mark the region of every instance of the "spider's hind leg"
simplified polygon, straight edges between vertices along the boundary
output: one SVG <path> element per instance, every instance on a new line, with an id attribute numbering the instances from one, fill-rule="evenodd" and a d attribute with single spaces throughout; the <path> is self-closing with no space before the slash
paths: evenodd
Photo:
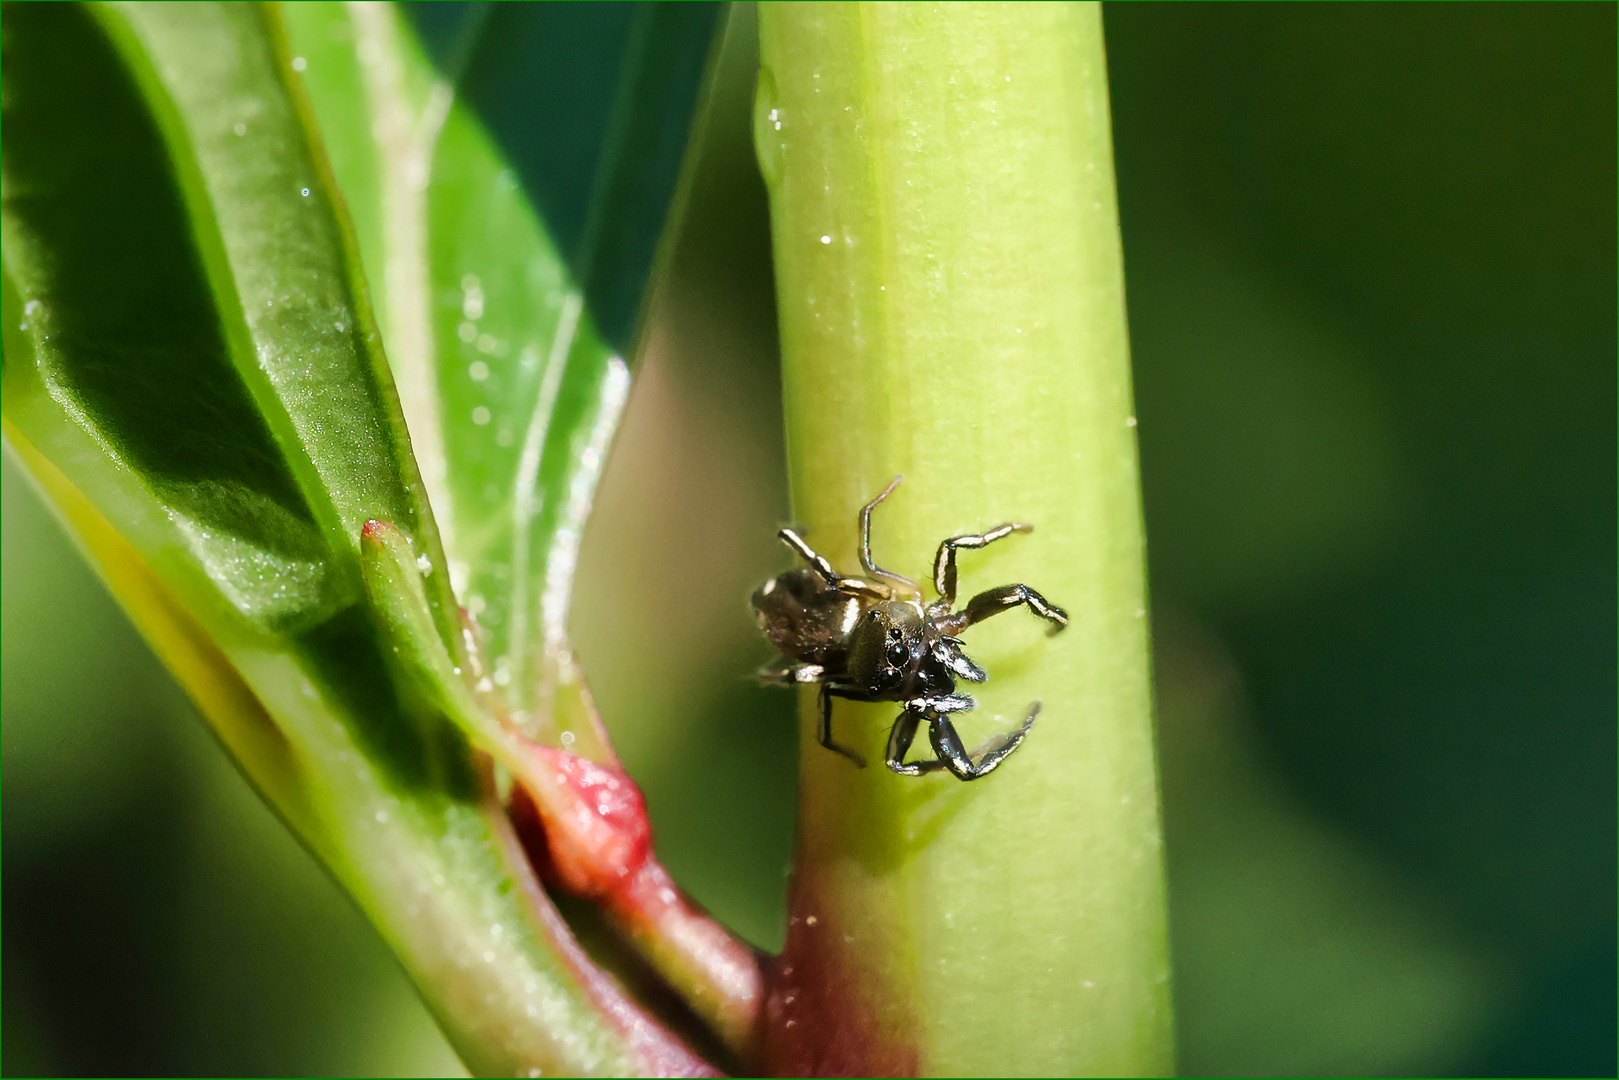
<path id="1" fill-rule="evenodd" d="M 803 559 L 818 573 L 828 586 L 836 587 L 842 578 L 825 558 L 815 551 L 791 528 L 783 528 L 778 533 L 778 538 Z"/>
<path id="2" fill-rule="evenodd" d="M 820 665 L 788 660 L 784 657 L 758 668 L 755 675 L 762 685 L 786 687 L 806 683 L 820 683 L 824 676 L 824 668 Z"/>

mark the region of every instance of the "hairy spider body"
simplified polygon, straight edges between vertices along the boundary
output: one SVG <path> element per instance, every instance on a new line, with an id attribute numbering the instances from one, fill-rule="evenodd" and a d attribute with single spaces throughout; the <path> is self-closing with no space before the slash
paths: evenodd
<path id="1" fill-rule="evenodd" d="M 1006 585 L 977 594 L 956 612 L 957 550 L 981 547 L 1012 534 L 1032 531 L 1032 526 L 1007 522 L 983 533 L 953 537 L 941 542 L 934 566 L 935 601 L 925 605 L 919 584 L 874 565 L 870 552 L 871 513 L 899 484 L 898 476 L 859 514 L 859 553 L 864 576 L 842 576 L 790 528 L 777 535 L 810 565 L 782 574 L 759 588 L 752 600 L 759 626 L 783 656 L 759 672 L 762 680 L 776 685 L 819 684 L 819 743 L 864 767 L 862 755 L 832 739 L 832 699 L 900 702 L 905 706 L 891 729 L 886 756 L 888 768 L 903 775 L 920 775 L 946 768 L 963 781 L 980 778 L 996 768 L 1026 737 L 1041 707 L 1036 700 L 1019 729 L 996 737 L 968 755 L 949 716 L 974 708 L 972 696 L 956 692 L 956 679 L 983 683 L 989 676 L 967 656 L 958 635 L 978 621 L 1023 604 L 1049 623 L 1049 635 L 1067 627 L 1066 613 L 1023 584 Z M 904 760 L 923 722 L 937 758 L 910 762 Z"/>

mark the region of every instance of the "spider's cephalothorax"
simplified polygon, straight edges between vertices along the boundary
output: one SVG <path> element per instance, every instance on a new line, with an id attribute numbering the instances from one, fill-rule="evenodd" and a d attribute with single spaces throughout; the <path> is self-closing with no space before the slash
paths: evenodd
<path id="1" fill-rule="evenodd" d="M 966 656 L 958 636 L 967 627 L 1014 606 L 1026 605 L 1051 624 L 1048 633 L 1055 634 L 1067 625 L 1066 613 L 1023 584 L 1004 585 L 975 595 L 962 610 L 954 612 L 959 548 L 979 548 L 1014 533 L 1030 532 L 1030 525 L 1007 523 L 980 534 L 957 536 L 941 542 L 934 565 L 934 583 L 939 599 L 924 606 L 921 588 L 911 580 L 874 566 L 870 551 L 871 513 L 899 484 L 899 477 L 859 512 L 859 558 L 865 577 L 842 576 L 791 529 L 783 529 L 778 536 L 811 566 L 790 571 L 766 583 L 752 597 L 758 624 L 784 656 L 761 671 L 762 680 L 779 685 L 820 684 L 819 742 L 864 767 L 863 757 L 831 738 L 832 697 L 868 702 L 897 701 L 905 706 L 890 732 L 885 762 L 902 775 L 919 775 L 946 767 L 963 781 L 987 775 L 1018 747 L 1040 712 L 1037 700 L 1019 729 L 996 737 L 969 756 L 949 716 L 975 707 L 970 695 L 955 693 L 956 678 L 983 683 L 988 675 Z M 905 762 L 919 725 L 926 721 L 936 759 Z"/>

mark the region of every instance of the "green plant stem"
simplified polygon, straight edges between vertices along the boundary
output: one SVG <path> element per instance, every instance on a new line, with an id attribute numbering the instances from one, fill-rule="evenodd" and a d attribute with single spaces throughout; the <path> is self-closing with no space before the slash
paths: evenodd
<path id="1" fill-rule="evenodd" d="M 993 775 L 967 785 L 944 773 L 921 779 L 892 775 L 880 763 L 897 704 L 836 704 L 835 731 L 873 764 L 863 770 L 815 745 L 813 697 L 804 694 L 799 838 L 787 948 L 767 1007 L 770 1068 L 796 1072 L 1159 1075 L 1173 1067 L 1167 950 L 1151 716 L 1140 504 L 1100 14 L 1095 5 L 919 5 L 761 4 L 756 141 L 771 200 L 782 337 L 786 423 L 794 508 L 811 544 L 843 569 L 854 569 L 855 511 L 898 473 L 906 480 L 876 515 L 873 549 L 881 566 L 925 578 L 938 540 L 1013 520 L 1036 530 L 962 557 L 962 596 L 1013 580 L 1027 582 L 1071 614 L 1067 632 L 1049 640 L 1023 610 L 967 631 L 968 650 L 992 675 L 959 725 L 969 747 L 1016 725 L 1037 698 L 1044 708 L 1026 743 Z"/>

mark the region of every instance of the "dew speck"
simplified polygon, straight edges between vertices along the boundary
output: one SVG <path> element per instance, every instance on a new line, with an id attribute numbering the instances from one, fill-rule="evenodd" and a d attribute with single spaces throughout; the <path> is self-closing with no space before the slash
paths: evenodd
<path id="1" fill-rule="evenodd" d="M 388 822 L 388 813 L 384 810 L 378 810 L 375 814 L 375 819 L 379 824 Z"/>
<path id="2" fill-rule="evenodd" d="M 346 327 L 344 322 L 338 320 L 335 324 L 335 330 L 340 333 L 345 331 Z"/>
<path id="3" fill-rule="evenodd" d="M 302 72 L 306 70 L 307 64 L 305 58 L 301 57 L 294 57 L 291 61 L 291 66 L 294 71 L 298 72 Z"/>
<path id="4" fill-rule="evenodd" d="M 498 344 L 496 339 L 492 335 L 484 334 L 479 336 L 477 343 L 477 347 L 480 352 L 487 354 L 491 354 L 495 353 Z"/>
<path id="5" fill-rule="evenodd" d="M 428 556 L 424 554 L 416 558 L 416 566 L 419 572 L 425 576 L 430 575 L 432 570 L 432 563 Z"/>
<path id="6" fill-rule="evenodd" d="M 824 245 L 828 245 L 831 243 L 831 239 L 830 235 L 822 235 L 820 238 L 820 242 Z"/>
<path id="7" fill-rule="evenodd" d="M 484 961 L 488 963 L 493 963 L 497 955 L 491 950 L 484 950 L 483 957 Z"/>
<path id="8" fill-rule="evenodd" d="M 239 122 L 233 126 L 233 133 L 238 137 L 244 137 L 247 131 L 247 124 Z"/>
<path id="9" fill-rule="evenodd" d="M 1125 425 L 1128 427 L 1136 427 L 1138 422 L 1137 417 L 1133 416 L 1128 416 L 1125 421 Z"/>
<path id="10" fill-rule="evenodd" d="M 310 194 L 310 189 L 306 187 L 301 189 L 301 195 L 304 197 L 308 197 Z"/>
<path id="11" fill-rule="evenodd" d="M 491 422 L 492 416 L 490 409 L 484 406 L 478 406 L 472 410 L 471 417 L 475 425 L 482 426 L 488 425 Z"/>
<path id="12" fill-rule="evenodd" d="M 463 321 L 458 328 L 458 336 L 462 342 L 470 343 L 475 340 L 477 336 L 477 328 L 475 324 L 469 321 Z"/>
<path id="13" fill-rule="evenodd" d="M 509 428 L 503 427 L 498 429 L 495 437 L 495 441 L 498 446 L 505 447 L 511 447 L 514 443 L 514 436 L 512 432 Z"/>
<path id="14" fill-rule="evenodd" d="M 572 745 L 576 738 L 573 732 L 565 730 L 560 734 L 560 740 L 563 746 L 567 747 Z"/>
<path id="15" fill-rule="evenodd" d="M 482 382 L 488 378 L 490 370 L 487 364 L 482 361 L 473 361 L 468 368 L 468 374 L 471 379 L 476 382 Z"/>

